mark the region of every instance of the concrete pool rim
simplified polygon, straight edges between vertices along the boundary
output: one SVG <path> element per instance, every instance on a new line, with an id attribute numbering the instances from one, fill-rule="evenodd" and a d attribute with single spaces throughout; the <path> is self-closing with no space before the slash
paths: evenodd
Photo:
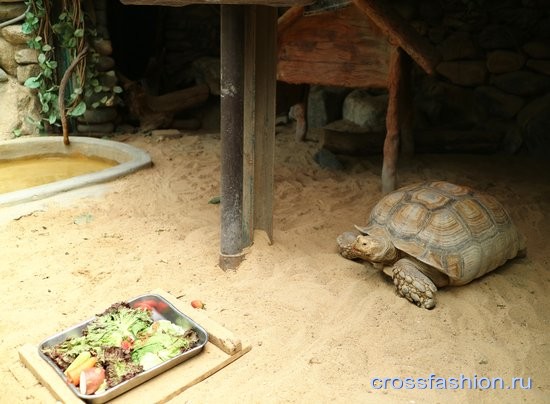
<path id="1" fill-rule="evenodd" d="M 37 157 L 41 155 L 81 153 L 87 156 L 92 156 L 117 161 L 118 165 L 97 172 L 81 175 L 50 183 L 11 192 L 0 194 L 0 207 L 4 207 L 27 202 L 43 199 L 57 194 L 92 185 L 111 181 L 152 165 L 151 159 L 148 153 L 136 147 L 120 142 L 112 140 L 88 137 L 71 137 L 69 146 L 65 146 L 60 136 L 39 136 L 0 141 L 0 160 L 6 160 L 24 157 Z"/>

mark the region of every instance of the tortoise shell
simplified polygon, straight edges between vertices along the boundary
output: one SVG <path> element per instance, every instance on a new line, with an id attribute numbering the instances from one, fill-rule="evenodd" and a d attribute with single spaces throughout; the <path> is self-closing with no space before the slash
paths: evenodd
<path id="1" fill-rule="evenodd" d="M 448 276 L 451 285 L 462 285 L 495 269 L 516 256 L 523 248 L 523 239 L 505 209 L 494 197 L 474 190 L 469 187 L 438 181 L 404 187 L 388 194 L 379 201 L 373 209 L 366 227 L 356 227 L 362 232 L 370 235 L 388 238 L 397 249 L 435 268 Z"/>

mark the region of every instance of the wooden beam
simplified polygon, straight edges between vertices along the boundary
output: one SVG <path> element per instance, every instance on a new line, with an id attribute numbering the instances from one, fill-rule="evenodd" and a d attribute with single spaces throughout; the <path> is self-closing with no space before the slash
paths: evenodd
<path id="1" fill-rule="evenodd" d="M 249 6 L 246 15 L 245 46 L 245 87 L 244 110 L 244 137 L 243 154 L 244 158 L 243 173 L 244 180 L 243 197 L 243 241 L 245 245 L 250 245 L 253 240 L 254 230 L 264 230 L 271 242 L 273 238 L 273 201 L 274 197 L 273 182 L 276 94 L 277 18 L 277 12 L 274 8 L 262 6 Z"/>
<path id="2" fill-rule="evenodd" d="M 277 30 L 279 35 L 285 31 L 299 19 L 299 18 L 303 16 L 304 6 L 293 6 L 287 10 L 278 18 L 277 25 L 278 25 Z"/>
<path id="3" fill-rule="evenodd" d="M 399 140 L 402 112 L 400 106 L 400 99 L 403 89 L 403 81 L 402 60 L 404 57 L 404 51 L 400 48 L 393 48 L 390 59 L 389 84 L 388 92 L 389 92 L 388 106 L 386 118 L 386 135 L 383 150 L 383 163 L 381 179 L 382 185 L 382 192 L 385 194 L 392 191 L 396 188 L 397 166 L 399 151 Z"/>
<path id="4" fill-rule="evenodd" d="M 221 216 L 220 267 L 225 270 L 237 268 L 243 258 L 242 226 L 243 160 L 242 150 L 243 146 L 243 110 L 244 78 L 244 13 L 247 6 L 221 5 L 221 12 L 221 143 Z"/>
<path id="5" fill-rule="evenodd" d="M 382 30 L 390 39 L 393 45 L 400 47 L 409 54 L 414 61 L 428 74 L 434 74 L 436 66 L 440 60 L 440 56 L 436 49 L 431 45 L 427 39 L 422 36 L 402 17 L 390 6 L 383 1 L 371 0 L 353 0 L 356 6 Z"/>

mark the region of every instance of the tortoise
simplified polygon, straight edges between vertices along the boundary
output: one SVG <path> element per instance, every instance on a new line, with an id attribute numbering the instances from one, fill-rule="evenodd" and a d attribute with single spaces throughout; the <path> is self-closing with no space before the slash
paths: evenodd
<path id="1" fill-rule="evenodd" d="M 441 181 L 433 181 L 403 187 L 386 195 L 374 206 L 366 227 L 354 226 L 358 231 L 342 233 L 337 239 L 340 254 L 347 259 L 368 261 L 392 277 L 398 294 L 420 307 L 428 309 L 435 307 L 435 296 L 437 289 L 448 285 L 455 286 L 464 285 L 503 265 L 506 261 L 519 256 L 526 256 L 525 240 L 513 223 L 509 214 L 494 197 L 468 187 Z"/>

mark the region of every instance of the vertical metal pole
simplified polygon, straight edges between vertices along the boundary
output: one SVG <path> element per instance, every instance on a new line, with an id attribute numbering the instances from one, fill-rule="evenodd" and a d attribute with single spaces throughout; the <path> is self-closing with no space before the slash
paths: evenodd
<path id="1" fill-rule="evenodd" d="M 221 135 L 221 216 L 220 267 L 225 270 L 234 269 L 239 265 L 243 258 L 243 203 L 242 199 L 243 191 L 243 100 L 244 80 L 243 76 L 244 68 L 244 24 L 245 6 L 239 5 L 221 5 Z"/>

